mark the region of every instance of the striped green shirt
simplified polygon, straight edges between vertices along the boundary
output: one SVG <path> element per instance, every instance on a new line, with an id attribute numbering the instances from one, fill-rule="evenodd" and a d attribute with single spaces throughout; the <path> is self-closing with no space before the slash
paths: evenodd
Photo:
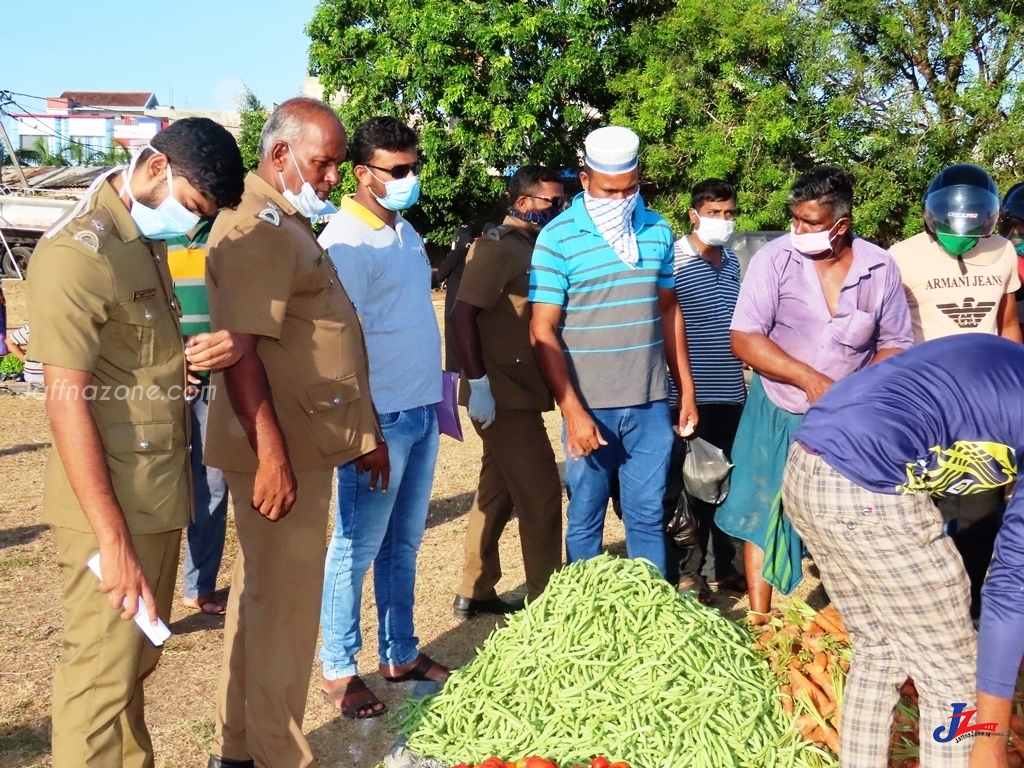
<path id="1" fill-rule="evenodd" d="M 174 290 L 182 311 L 181 325 L 182 333 L 186 336 L 211 332 L 211 327 L 205 280 L 206 245 L 212 225 L 211 221 L 204 220 L 192 234 L 167 240 L 168 264 L 174 284 Z"/>

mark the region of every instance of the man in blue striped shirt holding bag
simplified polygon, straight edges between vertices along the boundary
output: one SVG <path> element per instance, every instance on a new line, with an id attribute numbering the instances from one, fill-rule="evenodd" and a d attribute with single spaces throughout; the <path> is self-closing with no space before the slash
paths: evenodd
<path id="1" fill-rule="evenodd" d="M 532 311 L 531 338 L 541 371 L 562 412 L 567 484 L 572 492 L 567 512 L 566 549 L 569 562 L 593 557 L 601 553 L 604 521 L 612 476 L 619 477 L 628 556 L 648 558 L 665 574 L 666 554 L 662 524 L 666 473 L 673 440 L 667 368 L 681 391 L 678 430 L 689 435 L 698 420 L 687 353 L 684 322 L 673 286 L 673 234 L 663 217 L 646 209 L 639 195 L 638 138 L 630 129 L 608 125 L 587 136 L 585 165 L 580 177 L 584 192 L 541 232 L 533 255 L 529 296 Z"/>

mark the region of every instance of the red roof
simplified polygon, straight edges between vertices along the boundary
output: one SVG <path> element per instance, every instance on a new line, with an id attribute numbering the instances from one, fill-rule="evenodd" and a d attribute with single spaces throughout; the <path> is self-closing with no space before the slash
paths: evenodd
<path id="1" fill-rule="evenodd" d="M 64 91 L 59 98 L 69 100 L 69 107 L 82 106 L 125 108 L 145 108 L 151 100 L 155 102 L 155 94 L 151 92 L 112 92 Z"/>

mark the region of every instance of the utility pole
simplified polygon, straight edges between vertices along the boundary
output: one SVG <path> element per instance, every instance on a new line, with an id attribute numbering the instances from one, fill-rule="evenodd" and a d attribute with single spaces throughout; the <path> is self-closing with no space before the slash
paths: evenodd
<path id="1" fill-rule="evenodd" d="M 25 189 L 29 190 L 29 185 L 9 137 L 2 120 L 0 120 L 0 137 L 8 152 L 12 159 L 13 164 L 18 174 Z"/>

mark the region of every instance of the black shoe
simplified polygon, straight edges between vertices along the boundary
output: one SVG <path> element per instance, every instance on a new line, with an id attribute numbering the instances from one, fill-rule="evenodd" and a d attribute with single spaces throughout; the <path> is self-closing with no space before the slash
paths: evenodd
<path id="1" fill-rule="evenodd" d="M 255 768 L 255 762 L 251 759 L 247 759 L 243 760 L 233 759 L 210 754 L 207 768 Z"/>
<path id="2" fill-rule="evenodd" d="M 504 615 L 522 610 L 525 606 L 523 600 L 517 600 L 513 602 L 508 602 L 497 597 L 485 600 L 474 600 L 457 594 L 453 603 L 453 615 L 460 619 L 468 619 L 480 614 Z"/>

